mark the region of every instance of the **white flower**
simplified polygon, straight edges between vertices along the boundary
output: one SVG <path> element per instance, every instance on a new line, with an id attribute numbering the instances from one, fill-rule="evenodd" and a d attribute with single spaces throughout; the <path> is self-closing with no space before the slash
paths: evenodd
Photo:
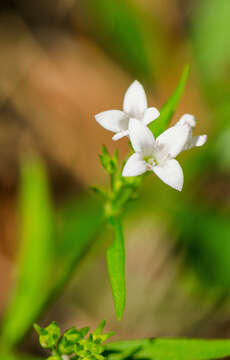
<path id="1" fill-rule="evenodd" d="M 192 136 L 192 128 L 196 125 L 186 121 L 194 119 L 186 115 L 174 126 L 168 129 L 155 139 L 150 129 L 139 121 L 131 119 L 129 123 L 129 129 L 130 139 L 135 152 L 127 161 L 123 169 L 122 176 L 135 176 L 140 175 L 147 171 L 152 171 L 165 183 L 178 191 L 182 190 L 184 178 L 182 169 L 181 167 L 175 158 L 182 150 L 195 146 L 199 146 L 207 140 L 199 137 L 198 136 L 196 142 Z"/>
<path id="2" fill-rule="evenodd" d="M 102 112 L 96 115 L 95 116 L 96 121 L 103 127 L 108 130 L 114 132 L 113 140 L 117 140 L 125 136 L 129 136 L 129 122 L 131 118 L 138 120 L 146 125 L 155 120 L 160 114 L 158 110 L 154 107 L 147 108 L 147 100 L 145 92 L 143 87 L 136 79 L 130 86 L 126 92 L 124 97 L 123 106 L 123 111 L 117 110 L 110 110 Z"/>

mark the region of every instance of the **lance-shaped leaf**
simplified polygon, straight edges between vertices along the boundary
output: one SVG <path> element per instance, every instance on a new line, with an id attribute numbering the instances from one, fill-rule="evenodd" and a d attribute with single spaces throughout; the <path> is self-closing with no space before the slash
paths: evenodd
<path id="1" fill-rule="evenodd" d="M 149 125 L 150 130 L 152 131 L 155 137 L 159 136 L 162 132 L 164 132 L 168 126 L 177 107 L 185 87 L 186 83 L 189 73 L 189 66 L 187 65 L 184 70 L 178 85 L 173 93 L 166 103 L 163 105 L 160 111 L 160 116 L 154 121 Z"/>
<path id="2" fill-rule="evenodd" d="M 131 354 L 135 351 L 135 359 L 164 360 L 207 360 L 224 358 L 230 355 L 230 340 L 213 340 L 191 339 L 168 339 L 158 338 L 150 340 L 141 340 L 125 341 L 107 344 L 105 347 L 108 360 L 115 360 L 127 358 L 127 351 Z"/>
<path id="3" fill-rule="evenodd" d="M 107 263 L 110 280 L 113 296 L 115 307 L 116 315 L 119 321 L 122 317 L 125 306 L 126 298 L 125 272 L 125 250 L 123 233 L 122 224 L 118 218 L 114 218 L 111 220 L 114 233 L 114 238 L 112 243 L 107 250 Z"/>

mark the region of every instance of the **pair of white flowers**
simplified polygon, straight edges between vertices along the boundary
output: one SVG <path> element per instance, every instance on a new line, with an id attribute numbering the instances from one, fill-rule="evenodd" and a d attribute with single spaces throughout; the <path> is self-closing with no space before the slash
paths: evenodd
<path id="1" fill-rule="evenodd" d="M 194 116 L 189 114 L 184 114 L 176 124 L 168 129 L 155 139 L 147 125 L 156 119 L 160 114 L 158 110 L 154 107 L 148 108 L 146 95 L 143 87 L 138 81 L 134 81 L 128 89 L 125 94 L 123 105 L 123 111 L 117 110 L 112 110 L 101 112 L 95 116 L 96 121 L 104 128 L 115 133 L 112 140 L 117 140 L 125 136 L 129 136 L 133 148 L 135 152 L 128 160 L 123 169 L 122 176 L 138 176 L 148 171 L 152 171 L 165 183 L 178 191 L 182 190 L 184 180 L 182 168 L 175 158 L 181 151 L 189 149 L 195 146 L 201 146 L 207 141 L 207 135 L 195 136 L 192 133 L 196 123 Z"/>

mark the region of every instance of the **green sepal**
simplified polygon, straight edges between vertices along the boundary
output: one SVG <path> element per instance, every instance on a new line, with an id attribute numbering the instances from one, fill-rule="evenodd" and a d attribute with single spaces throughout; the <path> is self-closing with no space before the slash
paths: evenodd
<path id="1" fill-rule="evenodd" d="M 102 334 L 102 332 L 106 324 L 106 322 L 107 321 L 103 320 L 91 335 L 92 335 L 92 341 L 95 343 L 100 344 L 107 340 L 110 337 L 114 335 L 114 332 L 110 332 L 106 334 Z"/>
<path id="2" fill-rule="evenodd" d="M 118 152 L 115 152 L 114 156 L 112 157 L 110 156 L 108 151 L 104 144 L 103 146 L 102 144 L 102 154 L 99 155 L 100 160 L 102 165 L 106 171 L 110 174 L 114 174 L 115 173 L 117 169 L 118 159 Z"/>
<path id="3" fill-rule="evenodd" d="M 102 334 L 102 332 L 106 324 L 106 320 L 103 320 L 99 325 L 94 331 L 93 334 L 96 335 Z"/>
<path id="4" fill-rule="evenodd" d="M 35 329 L 39 336 L 39 341 L 43 349 L 52 349 L 56 347 L 61 334 L 60 328 L 54 320 L 50 325 L 44 328 L 43 328 L 36 324 L 34 324 L 34 329 Z"/>

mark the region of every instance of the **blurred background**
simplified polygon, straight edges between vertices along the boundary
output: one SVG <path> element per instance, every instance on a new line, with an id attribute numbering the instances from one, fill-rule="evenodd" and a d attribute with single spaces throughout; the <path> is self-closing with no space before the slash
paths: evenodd
<path id="1" fill-rule="evenodd" d="M 34 334 L 26 336 L 33 320 L 45 325 L 50 320 L 57 320 L 62 327 L 96 325 L 105 317 L 109 329 L 115 330 L 119 339 L 163 336 L 230 337 L 230 329 L 230 100 L 230 0 L 185 1 L 181 0 L 58 0 L 54 1 L 2 0 L 0 6 L 0 312 L 2 320 L 2 338 L 13 347 L 19 343 L 27 352 L 36 353 L 38 341 Z M 103 142 L 111 151 L 118 147 L 122 161 L 129 149 L 125 139 L 115 144 L 111 139 L 111 134 L 99 126 L 94 119 L 94 114 L 104 110 L 121 108 L 124 92 L 134 79 L 141 81 L 146 89 L 150 105 L 160 108 L 176 87 L 185 64 L 190 64 L 191 72 L 184 94 L 172 122 L 176 122 L 183 113 L 193 113 L 197 119 L 197 134 L 207 133 L 210 139 L 204 147 L 185 152 L 179 158 L 184 169 L 185 185 L 182 193 L 177 193 L 152 176 L 146 180 L 139 200 L 132 204 L 125 218 L 125 227 L 127 258 L 127 303 L 124 318 L 119 324 L 115 317 L 105 261 L 105 251 L 110 235 L 101 224 L 100 207 L 95 198 L 86 194 L 89 186 L 106 184 L 107 179 L 97 157 Z"/>

